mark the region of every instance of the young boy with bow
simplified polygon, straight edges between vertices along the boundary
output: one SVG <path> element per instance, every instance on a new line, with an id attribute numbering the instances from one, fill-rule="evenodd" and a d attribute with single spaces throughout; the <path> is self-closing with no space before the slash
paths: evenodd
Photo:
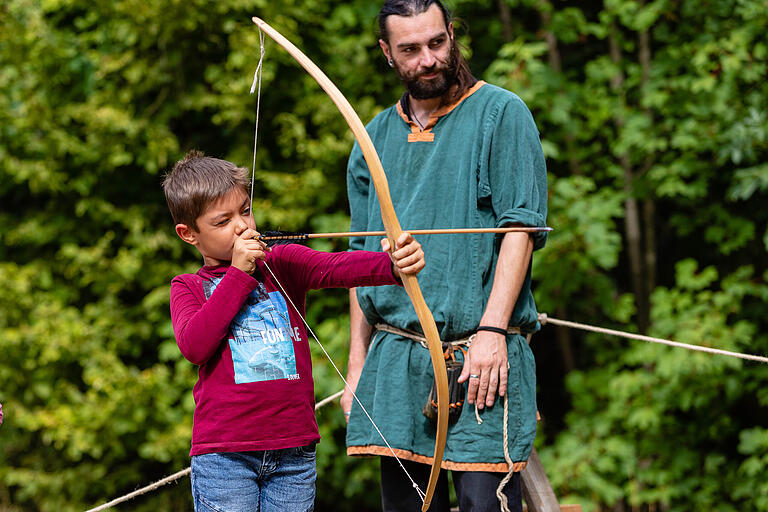
<path id="1" fill-rule="evenodd" d="M 271 248 L 259 240 L 251 212 L 248 171 L 232 163 L 193 151 L 175 165 L 162 184 L 179 238 L 195 246 L 203 258 L 203 266 L 194 274 L 177 275 L 171 282 L 171 316 L 177 343 L 184 357 L 199 367 L 199 377 L 193 391 L 195 406 L 191 452 L 191 481 L 195 510 L 262 510 L 304 511 L 313 509 L 315 493 L 315 445 L 320 438 L 314 412 L 314 389 L 307 333 L 303 321 L 306 291 L 319 288 L 397 285 L 401 274 L 417 274 L 425 265 L 420 244 L 404 232 L 391 253 L 388 240 L 381 240 L 383 252 L 353 251 L 341 253 L 318 252 L 299 245 L 282 245 Z"/>

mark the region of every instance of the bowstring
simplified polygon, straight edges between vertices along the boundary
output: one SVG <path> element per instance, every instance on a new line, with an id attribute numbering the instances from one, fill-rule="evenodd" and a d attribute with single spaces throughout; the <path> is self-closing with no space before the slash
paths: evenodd
<path id="1" fill-rule="evenodd" d="M 369 413 L 347 381 L 309 324 L 266 261 L 262 262 L 268 271 L 308 330 L 312 337 L 321 349 L 342 381 L 375 429 L 413 486 L 423 503 L 426 499 L 426 495 L 411 476 Z M 253 213 L 253 205 L 256 159 L 259 123 L 263 62 L 265 55 L 264 32 L 259 28 L 259 34 L 260 54 L 252 85 L 250 89 L 250 94 L 257 93 L 255 128 L 254 133 L 254 143 L 250 194 L 251 218 L 255 227 L 255 219 Z"/>
<path id="2" fill-rule="evenodd" d="M 249 94 L 253 94 L 258 87 L 254 136 L 254 141 L 250 195 L 251 216 L 255 227 L 255 219 L 253 216 L 253 203 L 255 176 L 255 171 L 257 151 L 258 130 L 259 126 L 261 90 L 262 78 L 263 62 L 265 54 L 264 35 L 260 27 L 259 28 L 260 55 L 257 67 L 254 75 L 254 79 Z"/>
<path id="3" fill-rule="evenodd" d="M 419 487 L 408 472 L 375 422 L 354 391 L 352 390 L 347 381 L 331 357 L 310 326 L 305 318 L 300 312 L 282 285 L 277 279 L 274 273 L 265 261 L 263 263 L 297 313 L 314 339 L 318 344 L 329 361 L 345 385 L 345 388 L 350 390 L 353 397 L 386 445 L 389 450 L 407 476 L 423 502 L 425 501 L 426 495 Z"/>

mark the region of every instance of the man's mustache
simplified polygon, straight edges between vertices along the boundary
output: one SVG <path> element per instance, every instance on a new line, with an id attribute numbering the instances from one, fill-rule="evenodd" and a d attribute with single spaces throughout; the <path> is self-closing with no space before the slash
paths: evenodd
<path id="1" fill-rule="evenodd" d="M 414 77 L 419 78 L 425 75 L 433 74 L 437 72 L 445 72 L 448 68 L 447 63 L 442 62 L 434 64 L 430 67 L 423 70 L 424 71 L 418 72 Z"/>

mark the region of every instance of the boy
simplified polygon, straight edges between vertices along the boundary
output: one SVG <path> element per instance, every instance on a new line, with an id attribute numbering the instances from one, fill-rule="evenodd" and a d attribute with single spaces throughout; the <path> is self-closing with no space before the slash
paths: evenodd
<path id="1" fill-rule="evenodd" d="M 304 324 L 291 302 L 304 314 L 305 294 L 309 289 L 399 284 L 398 273 L 417 274 L 424 266 L 424 257 L 419 244 L 404 232 L 390 258 L 385 252 L 322 253 L 299 245 L 281 245 L 271 249 L 258 239 L 250 209 L 248 171 L 228 162 L 193 151 L 175 165 L 162 184 L 178 236 L 198 249 L 205 265 L 195 274 L 177 275 L 171 282 L 171 316 L 177 343 L 184 357 L 201 368 L 193 392 L 195 404 L 191 453 L 191 480 L 195 511 L 301 511 L 312 510 L 315 496 L 315 445 L 320 438 L 314 412 L 314 393 L 309 346 Z M 382 239 L 382 249 L 389 251 L 389 243 Z"/>

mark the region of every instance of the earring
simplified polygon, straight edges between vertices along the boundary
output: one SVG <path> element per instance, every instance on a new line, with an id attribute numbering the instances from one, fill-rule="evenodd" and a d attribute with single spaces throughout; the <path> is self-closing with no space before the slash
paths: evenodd
<path id="1" fill-rule="evenodd" d="M 388 61 L 388 63 L 390 67 L 394 67 L 394 64 L 392 59 L 390 58 Z"/>

